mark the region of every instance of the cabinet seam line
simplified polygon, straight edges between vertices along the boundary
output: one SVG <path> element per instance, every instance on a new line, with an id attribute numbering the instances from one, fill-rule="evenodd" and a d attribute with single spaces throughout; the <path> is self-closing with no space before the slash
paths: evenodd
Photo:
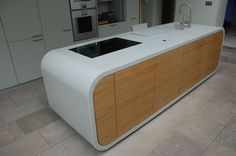
<path id="1" fill-rule="evenodd" d="M 115 102 L 114 100 L 115 106 L 115 112 L 116 126 L 116 136 L 118 139 L 118 124 L 117 121 L 118 123 L 117 118 L 117 107 L 116 109 L 117 105 L 116 90 L 115 79 L 115 72 L 113 75 L 114 89 L 114 98 Z"/>
<path id="2" fill-rule="evenodd" d="M 9 47 L 9 42 L 7 40 L 6 31 L 5 33 L 5 28 L 2 22 L 1 17 L 0 18 L 0 24 L 1 24 L 3 28 L 3 32 L 6 39 L 7 45 L 9 52 L 10 57 L 11 59 L 11 63 L 13 67 L 14 71 L 17 81 L 17 86 L 19 84 L 19 80 L 16 70 L 15 64 L 13 62 L 13 58 L 11 52 L 10 45 Z"/>

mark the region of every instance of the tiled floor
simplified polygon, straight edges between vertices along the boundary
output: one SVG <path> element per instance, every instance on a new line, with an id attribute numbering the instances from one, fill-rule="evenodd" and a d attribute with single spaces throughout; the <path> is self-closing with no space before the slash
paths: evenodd
<path id="1" fill-rule="evenodd" d="M 223 50 L 221 58 L 223 61 L 230 63 L 232 63 L 236 64 L 236 48 L 224 47 L 223 46 Z M 235 44 L 236 46 L 236 42 L 235 40 Z"/>
<path id="2" fill-rule="evenodd" d="M 232 26 L 231 29 L 226 31 L 225 39 L 223 45 L 227 47 L 232 47 L 236 48 L 236 43 L 235 45 L 236 41 L 236 26 Z"/>
<path id="3" fill-rule="evenodd" d="M 144 126 L 127 138 L 109 150 L 104 152 L 98 152 L 79 135 L 49 108 L 46 97 L 42 80 L 40 79 L 15 88 L 9 89 L 0 93 L 0 156 L 31 156 L 35 155 L 40 156 L 109 156 L 188 156 L 236 156 L 236 64 L 230 63 L 222 62 L 217 73 L 170 108 Z"/>

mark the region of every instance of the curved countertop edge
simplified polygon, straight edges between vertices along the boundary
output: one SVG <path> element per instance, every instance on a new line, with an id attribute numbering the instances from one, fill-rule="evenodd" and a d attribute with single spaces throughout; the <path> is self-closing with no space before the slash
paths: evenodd
<path id="1" fill-rule="evenodd" d="M 187 44 L 205 37 L 215 33 L 218 32 L 223 31 L 224 33 L 224 29 L 220 27 L 217 27 L 219 28 L 215 30 L 197 37 L 193 37 L 192 39 L 182 43 L 175 46 L 169 47 L 163 50 L 155 52 L 154 54 L 147 56 L 144 57 L 120 66 L 111 70 L 103 71 L 102 71 L 98 69 L 93 69 L 100 71 L 93 75 L 93 79 L 94 80 L 90 79 L 91 81 L 89 86 L 86 86 L 86 90 L 88 94 L 84 93 L 88 101 L 88 102 L 90 109 L 90 118 L 92 130 L 91 134 L 93 139 L 92 139 L 90 143 L 98 150 L 106 150 L 125 138 L 125 137 L 129 135 L 137 129 L 142 125 L 159 114 L 161 112 L 178 100 L 176 100 L 172 101 L 168 106 L 162 109 L 162 110 L 155 113 L 144 121 L 139 124 L 135 127 L 121 136 L 119 137 L 111 143 L 107 145 L 100 145 L 97 139 L 96 125 L 95 118 L 93 102 L 93 92 L 95 87 L 99 81 L 105 77 L 123 69 L 129 67 L 147 60 L 162 54 L 166 52 L 177 48 Z M 213 73 L 208 76 L 208 77 L 203 79 L 203 80 L 187 91 L 183 94 L 181 95 L 176 99 L 179 99 L 188 92 L 197 86 L 204 81 L 213 74 Z M 52 50 L 52 52 L 57 52 L 57 48 L 56 50 Z M 93 41 L 90 41 L 91 44 L 97 40 Z M 107 37 L 110 38 L 115 37 L 117 36 L 113 36 L 111 37 Z M 42 62 L 42 69 L 44 68 Z M 87 67 L 90 68 L 92 67 Z"/>

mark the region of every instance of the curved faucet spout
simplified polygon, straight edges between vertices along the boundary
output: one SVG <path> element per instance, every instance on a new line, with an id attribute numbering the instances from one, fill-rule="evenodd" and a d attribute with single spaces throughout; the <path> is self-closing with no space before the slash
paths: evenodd
<path id="1" fill-rule="evenodd" d="M 181 14 L 182 13 L 182 9 L 185 7 L 189 8 L 189 20 L 188 21 L 184 21 L 184 17 L 183 19 L 183 23 L 189 24 L 188 25 L 188 27 L 191 27 L 192 21 L 192 6 L 188 3 L 183 3 L 179 8 L 178 13 Z"/>

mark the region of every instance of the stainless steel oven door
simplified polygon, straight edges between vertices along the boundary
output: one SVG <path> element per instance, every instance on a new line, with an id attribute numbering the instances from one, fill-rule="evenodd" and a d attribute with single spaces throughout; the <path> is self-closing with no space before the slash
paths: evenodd
<path id="1" fill-rule="evenodd" d="M 96 9 L 85 9 L 87 10 L 72 11 L 72 16 L 73 30 L 74 40 L 76 41 L 81 40 L 98 36 L 97 20 L 97 16 Z"/>

